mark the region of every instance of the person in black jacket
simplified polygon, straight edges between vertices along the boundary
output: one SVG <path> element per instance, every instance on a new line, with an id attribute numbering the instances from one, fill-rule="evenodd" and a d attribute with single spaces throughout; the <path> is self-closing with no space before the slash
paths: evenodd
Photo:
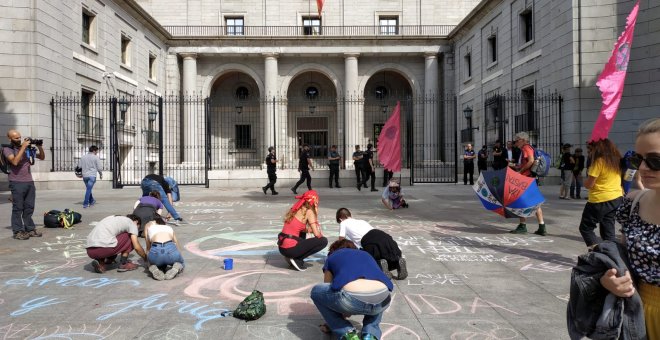
<path id="1" fill-rule="evenodd" d="M 276 192 L 274 186 L 277 180 L 276 169 L 277 157 L 276 159 L 275 149 L 272 145 L 268 149 L 269 153 L 266 157 L 265 161 L 266 163 L 269 182 L 266 186 L 262 187 L 262 191 L 266 194 L 268 189 L 270 188 L 273 195 L 278 195 L 278 192 Z"/>
<path id="2" fill-rule="evenodd" d="M 573 170 L 573 180 L 570 187 L 570 197 L 576 199 L 581 199 L 581 191 L 583 183 L 582 171 L 584 170 L 585 166 L 585 157 L 581 148 L 576 148 L 573 157 L 575 161 L 575 166 Z"/>
<path id="3" fill-rule="evenodd" d="M 501 141 L 498 139 L 493 147 L 493 161 L 492 166 L 494 170 L 504 169 L 507 165 L 506 157 L 506 153 L 502 148 Z"/>
<path id="4" fill-rule="evenodd" d="M 358 183 L 357 188 L 360 191 L 362 186 L 367 187 L 367 182 L 371 177 L 371 191 L 379 191 L 375 187 L 375 166 L 373 156 L 373 144 L 367 144 L 367 150 L 363 156 L 363 166 L 362 179 L 362 183 Z"/>
<path id="5" fill-rule="evenodd" d="M 314 170 L 313 165 L 311 160 L 310 149 L 308 144 L 302 144 L 302 150 L 300 156 L 298 170 L 300 173 L 300 178 L 298 182 L 291 189 L 293 193 L 297 195 L 297 189 L 302 183 L 306 181 L 307 183 L 308 190 L 312 190 L 311 181 L 312 179 L 309 170 Z"/>
<path id="6" fill-rule="evenodd" d="M 562 183 L 559 198 L 562 199 L 570 199 L 568 196 L 570 192 L 570 186 L 572 182 L 573 175 L 573 171 L 575 167 L 575 161 L 571 152 L 571 144 L 564 144 L 562 148 L 562 154 L 560 166 L 560 170 L 562 171 Z"/>

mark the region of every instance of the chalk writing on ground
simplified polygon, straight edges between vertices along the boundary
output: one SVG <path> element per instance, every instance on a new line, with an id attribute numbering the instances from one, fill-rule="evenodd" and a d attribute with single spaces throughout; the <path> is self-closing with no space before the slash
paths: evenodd
<path id="1" fill-rule="evenodd" d="M 62 252 L 63 256 L 68 259 L 71 258 L 88 258 L 85 246 L 86 242 L 86 238 L 80 237 L 75 233 L 70 233 L 72 234 L 56 236 L 56 242 L 42 242 L 43 246 L 31 248 L 37 253 L 52 252 Z"/>
<path id="2" fill-rule="evenodd" d="M 451 336 L 451 340 L 487 339 L 492 340 L 517 339 L 520 335 L 515 329 L 507 327 L 503 327 L 492 321 L 484 320 L 471 320 L 467 322 L 467 326 L 464 325 L 460 326 L 461 330 L 453 333 Z"/>
<path id="3" fill-rule="evenodd" d="M 463 306 L 458 302 L 446 297 L 434 295 L 420 294 L 407 294 L 404 296 L 415 314 L 429 314 L 433 315 L 454 314 L 463 310 Z M 501 305 L 495 303 L 481 298 L 477 296 L 473 300 L 469 307 L 469 314 L 475 314 L 478 309 L 497 309 L 505 311 L 515 315 L 519 315 L 518 313 Z"/>
<path id="4" fill-rule="evenodd" d="M 198 320 L 194 326 L 195 330 L 201 330 L 203 324 L 209 321 L 223 318 L 230 315 L 231 310 L 224 308 L 216 308 L 215 305 L 222 305 L 222 302 L 215 302 L 211 304 L 201 304 L 196 301 L 189 302 L 185 300 L 167 301 L 161 300 L 169 295 L 167 294 L 156 294 L 142 299 L 110 304 L 107 307 L 119 307 L 116 311 L 99 316 L 97 320 L 101 321 L 106 320 L 121 314 L 125 314 L 134 310 L 153 310 L 157 311 L 172 310 L 176 309 L 179 314 L 188 314 L 194 317 Z"/>
<path id="5" fill-rule="evenodd" d="M 469 278 L 464 274 L 445 274 L 423 273 L 422 273 L 407 277 L 407 285 L 411 286 L 420 285 L 464 285 L 466 284 L 464 280 Z"/>
<path id="6" fill-rule="evenodd" d="M 167 329 L 161 329 L 143 334 L 139 339 L 142 340 L 196 340 L 200 337 L 196 333 L 192 331 L 175 328 L 171 328 Z"/>
<path id="7" fill-rule="evenodd" d="M 89 326 L 85 324 L 81 326 L 75 326 L 71 325 L 65 326 L 55 326 L 47 328 L 37 327 L 33 327 L 32 324 L 24 324 L 12 323 L 7 325 L 0 327 L 0 339 L 29 339 L 34 340 L 57 339 L 111 339 L 116 332 L 121 329 L 121 326 L 114 326 L 111 324 L 107 325 Z"/>
<path id="8" fill-rule="evenodd" d="M 70 287 L 74 286 L 79 287 L 86 287 L 95 289 L 111 285 L 126 285 L 139 286 L 140 282 L 137 280 L 121 280 L 113 278 L 102 277 L 89 279 L 81 277 L 67 277 L 63 276 L 57 277 L 41 277 L 38 275 L 34 275 L 26 278 L 14 279 L 6 281 L 4 285 L 9 286 L 41 287 L 49 285 L 55 285 L 63 287 Z"/>
<path id="9" fill-rule="evenodd" d="M 58 299 L 58 298 L 38 297 L 28 301 L 24 303 L 20 306 L 21 308 L 9 314 L 12 316 L 19 316 L 30 312 L 35 309 L 42 308 L 48 306 L 65 302 Z"/>

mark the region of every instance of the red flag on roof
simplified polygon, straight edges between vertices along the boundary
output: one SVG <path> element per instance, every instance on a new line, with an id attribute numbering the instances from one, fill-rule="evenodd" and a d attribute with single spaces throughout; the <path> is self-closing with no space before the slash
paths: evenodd
<path id="1" fill-rule="evenodd" d="M 323 6 L 324 2 L 324 0 L 317 0 L 317 6 L 319 17 L 321 16 Z"/>
<path id="2" fill-rule="evenodd" d="M 397 101 L 397 105 L 394 109 L 392 114 L 383 127 L 378 138 L 377 150 L 380 163 L 387 169 L 394 172 L 399 172 L 401 169 L 401 147 L 400 138 L 401 134 L 400 127 L 400 102 Z"/>
<path id="3" fill-rule="evenodd" d="M 638 0 L 628 17 L 625 29 L 617 41 L 608 62 L 600 75 L 596 84 L 601 92 L 602 101 L 602 105 L 600 113 L 596 121 L 590 140 L 595 141 L 607 138 L 617 112 L 622 96 L 627 69 L 630 56 L 634 30 L 635 25 L 639 8 L 639 2 Z"/>

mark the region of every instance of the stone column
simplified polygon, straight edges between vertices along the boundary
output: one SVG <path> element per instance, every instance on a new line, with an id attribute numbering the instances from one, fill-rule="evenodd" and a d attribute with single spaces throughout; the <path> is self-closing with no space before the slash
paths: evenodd
<path id="1" fill-rule="evenodd" d="M 362 97 L 358 92 L 358 53 L 345 53 L 345 78 L 344 91 L 345 102 L 343 122 L 339 125 L 340 129 L 345 129 L 343 132 L 345 136 L 346 146 L 344 158 L 346 168 L 351 168 L 353 163 L 351 156 L 354 150 L 355 144 L 360 144 L 363 151 L 365 147 L 362 142 L 364 134 L 364 104 L 358 99 Z"/>
<path id="2" fill-rule="evenodd" d="M 196 85 L 197 73 L 197 53 L 183 53 L 179 55 L 183 58 L 183 67 L 182 86 L 184 102 L 183 105 L 183 143 L 182 148 L 184 149 L 183 156 L 184 162 L 199 163 L 202 158 L 201 141 L 204 137 L 203 130 L 198 130 L 200 121 L 200 113 L 197 108 L 189 99 L 195 97 L 197 93 Z"/>
<path id="3" fill-rule="evenodd" d="M 438 60 L 436 52 L 424 52 L 425 62 L 425 70 L 424 93 L 425 98 L 424 111 L 424 160 L 432 160 L 437 158 L 438 152 L 438 136 L 440 132 L 438 124 L 438 69 Z"/>
<path id="4" fill-rule="evenodd" d="M 279 92 L 277 88 L 278 70 L 278 53 L 265 53 L 261 55 L 265 58 L 265 84 L 264 89 L 265 107 L 263 120 L 264 122 L 264 147 L 267 148 L 272 145 L 278 144 L 283 145 L 285 139 L 277 138 L 281 134 L 286 137 L 286 119 L 278 123 L 274 116 L 273 98 L 276 97 Z M 273 128 L 277 128 L 277 131 Z"/>

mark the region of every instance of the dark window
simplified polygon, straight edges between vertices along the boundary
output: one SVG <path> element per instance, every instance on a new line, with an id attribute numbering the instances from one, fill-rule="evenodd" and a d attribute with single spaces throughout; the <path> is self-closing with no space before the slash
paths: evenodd
<path id="1" fill-rule="evenodd" d="M 530 8 L 527 10 L 523 11 L 520 15 L 521 35 L 523 39 L 523 44 L 533 40 L 534 36 L 533 18 L 533 14 Z"/>
<path id="2" fill-rule="evenodd" d="M 384 86 L 377 86 L 374 93 L 375 97 L 379 99 L 383 99 L 387 97 L 388 93 L 388 89 Z"/>
<path id="3" fill-rule="evenodd" d="M 306 35 L 320 35 L 321 33 L 321 19 L 318 17 L 303 17 L 303 34 Z"/>
<path id="4" fill-rule="evenodd" d="M 492 63 L 497 61 L 497 37 L 494 35 L 488 38 L 489 58 L 489 62 Z"/>
<path id="5" fill-rule="evenodd" d="M 130 60 L 131 56 L 130 49 L 130 39 L 122 34 L 121 41 L 121 60 L 122 64 L 129 66 L 130 66 Z"/>
<path id="6" fill-rule="evenodd" d="M 246 87 L 242 86 L 241 86 L 237 88 L 235 94 L 237 99 L 244 100 L 248 98 L 249 96 L 249 91 Z"/>
<path id="7" fill-rule="evenodd" d="M 84 89 L 81 93 L 81 115 L 85 116 L 89 116 L 90 114 L 90 104 L 93 94 L 92 92 L 84 91 Z"/>
<path id="8" fill-rule="evenodd" d="M 316 99 L 319 95 L 319 90 L 315 87 L 313 86 L 309 86 L 305 91 L 305 96 L 309 99 Z"/>
<path id="9" fill-rule="evenodd" d="M 373 127 L 374 134 L 373 135 L 373 144 L 375 149 L 377 149 L 378 145 L 378 137 L 379 137 L 383 127 L 384 127 L 384 124 L 374 124 Z"/>
<path id="10" fill-rule="evenodd" d="M 235 125 L 235 143 L 237 149 L 247 149 L 252 148 L 251 135 L 251 125 Z"/>
<path id="11" fill-rule="evenodd" d="M 464 60 L 465 60 L 466 76 L 467 78 L 471 78 L 472 73 L 471 66 L 471 54 L 469 53 L 465 55 Z"/>
<path id="12" fill-rule="evenodd" d="M 227 17 L 226 19 L 225 17 L 226 23 L 226 34 L 229 35 L 244 35 L 244 18 L 242 17 Z"/>
<path id="13" fill-rule="evenodd" d="M 380 34 L 383 35 L 394 35 L 398 34 L 398 17 L 396 16 L 380 16 L 379 19 Z"/>
<path id="14" fill-rule="evenodd" d="M 91 45 L 92 43 L 92 25 L 94 18 L 95 17 L 85 12 L 83 12 L 82 15 L 82 41 L 87 44 Z"/>
<path id="15" fill-rule="evenodd" d="M 156 56 L 151 54 L 149 56 L 149 78 L 152 80 L 156 80 Z"/>

